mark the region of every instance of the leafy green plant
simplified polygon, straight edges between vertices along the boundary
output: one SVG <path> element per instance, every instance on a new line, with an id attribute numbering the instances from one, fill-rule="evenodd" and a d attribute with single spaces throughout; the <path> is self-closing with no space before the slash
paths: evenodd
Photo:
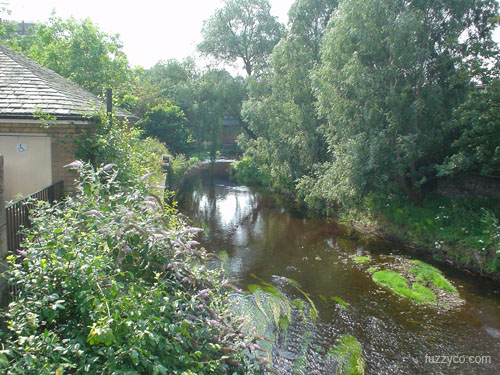
<path id="1" fill-rule="evenodd" d="M 363 353 L 361 345 L 355 337 L 351 335 L 346 334 L 340 336 L 338 344 L 328 351 L 328 355 L 335 357 L 337 363 L 336 374 L 341 375 L 364 375 L 365 371 L 364 372 L 365 365 L 363 357 Z"/>
<path id="2" fill-rule="evenodd" d="M 252 162 L 250 158 L 244 157 L 241 161 L 236 162 L 231 165 L 230 173 L 231 177 L 237 181 L 242 184 L 251 185 L 257 185 L 268 186 L 270 181 L 268 176 L 261 172 L 256 165 Z"/>
<path id="3" fill-rule="evenodd" d="M 246 336 L 240 336 L 238 324 L 226 305 L 229 293 L 219 272 L 205 268 L 203 261 L 205 254 L 193 237 L 200 229 L 190 227 L 153 192 L 149 175 L 118 179 L 121 166 L 109 164 L 97 169 L 80 161 L 71 164 L 81 175 L 76 194 L 57 206 L 51 207 L 39 201 L 32 213 L 33 228 L 27 232 L 22 251 L 9 257 L 9 268 L 6 275 L 17 291 L 7 309 L 1 313 L 8 329 L 1 333 L 3 347 L 0 365 L 5 374 L 107 374 L 130 373 L 172 374 L 225 374 L 229 371 L 236 374 L 259 373 L 259 364 L 248 357 Z"/>

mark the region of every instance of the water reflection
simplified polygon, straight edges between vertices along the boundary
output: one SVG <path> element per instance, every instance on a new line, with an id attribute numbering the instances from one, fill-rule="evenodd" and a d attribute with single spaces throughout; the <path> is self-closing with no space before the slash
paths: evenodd
<path id="1" fill-rule="evenodd" d="M 373 283 L 363 266 L 355 264 L 348 256 L 370 254 L 375 264 L 386 262 L 391 254 L 406 253 L 400 245 L 360 237 L 328 220 L 308 219 L 271 195 L 231 183 L 225 176 L 226 164 L 216 164 L 213 175 L 203 170 L 186 183 L 180 209 L 197 224 L 207 228 L 201 242 L 209 251 L 229 253 L 228 270 L 232 279 L 243 288 L 254 281 L 249 274 L 253 273 L 269 282 L 278 283 L 281 277 L 293 278 L 312 297 L 320 312 L 320 319 L 316 328 L 292 325 L 286 337 L 280 337 L 272 360 L 282 374 L 293 374 L 294 361 L 301 355 L 305 332 L 312 331 L 311 343 L 307 348 L 308 366 L 305 370 L 311 374 L 330 374 L 324 354 L 337 340 L 340 334 L 352 334 L 362 343 L 369 374 L 500 374 L 500 288 L 498 283 L 475 279 L 463 273 L 440 266 L 457 287 L 467 303 L 455 311 L 440 314 L 431 308 L 416 305 L 393 296 Z M 474 355 L 491 356 L 491 364 L 425 364 L 425 355 Z M 339 296 L 351 306 L 346 311 L 334 303 L 327 302 L 331 296 Z"/>

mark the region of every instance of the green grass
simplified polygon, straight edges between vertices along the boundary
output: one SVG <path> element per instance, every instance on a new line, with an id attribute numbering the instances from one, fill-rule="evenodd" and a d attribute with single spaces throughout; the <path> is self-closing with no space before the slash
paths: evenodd
<path id="1" fill-rule="evenodd" d="M 395 271 L 384 270 L 375 272 L 372 276 L 373 281 L 389 288 L 399 295 L 423 303 L 434 303 L 436 299 L 436 296 L 430 289 L 419 283 L 413 283 L 411 290 L 406 279 Z"/>
<path id="2" fill-rule="evenodd" d="M 373 267 L 369 267 L 367 271 L 367 272 L 372 274 L 377 271 L 377 268 Z"/>
<path id="3" fill-rule="evenodd" d="M 414 260 L 411 262 L 417 265 L 417 267 L 412 267 L 407 271 L 414 275 L 417 281 L 423 284 L 431 283 L 432 284 L 439 288 L 457 295 L 458 293 L 455 287 L 442 275 L 441 271 L 434 267 L 430 265 L 423 262 L 417 260 Z"/>

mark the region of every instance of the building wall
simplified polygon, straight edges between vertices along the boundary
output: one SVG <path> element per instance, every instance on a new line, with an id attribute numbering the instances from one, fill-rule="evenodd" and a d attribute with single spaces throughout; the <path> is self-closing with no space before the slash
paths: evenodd
<path id="1" fill-rule="evenodd" d="M 45 134 L 20 133 L 16 134 L 4 134 L 0 133 L 0 148 L 7 162 L 4 171 L 4 176 L 6 183 L 4 195 L 7 200 L 11 200 L 18 195 L 25 196 L 48 186 L 52 184 L 51 149 L 51 138 Z"/>
<path id="2" fill-rule="evenodd" d="M 51 183 L 63 180 L 65 189 L 69 191 L 73 190 L 74 186 L 74 181 L 77 175 L 75 171 L 62 167 L 70 163 L 75 160 L 75 152 L 76 150 L 75 137 L 81 134 L 83 130 L 88 128 L 88 123 L 81 121 L 59 121 L 46 127 L 42 126 L 42 122 L 35 120 L 0 120 L 0 136 L 8 134 L 13 135 L 34 135 L 50 137 L 51 153 L 50 157 L 51 161 L 50 169 L 52 174 Z M 5 165 L 7 166 L 13 161 L 4 160 Z M 8 186 L 9 182 L 5 180 L 5 184 Z M 46 174 L 48 171 L 40 172 Z M 0 153 L 3 153 L 1 149 Z"/>

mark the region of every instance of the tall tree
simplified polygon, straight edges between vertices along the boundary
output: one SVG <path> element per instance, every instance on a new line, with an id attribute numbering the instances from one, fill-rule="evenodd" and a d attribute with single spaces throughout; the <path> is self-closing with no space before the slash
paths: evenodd
<path id="1" fill-rule="evenodd" d="M 239 59 L 243 62 L 247 75 L 251 76 L 257 66 L 264 66 L 268 64 L 268 58 L 280 38 L 281 24 L 270 13 L 270 4 L 268 0 L 225 0 L 223 8 L 219 9 L 205 22 L 202 30 L 203 40 L 198 47 L 199 51 L 204 55 L 213 57 L 218 61 L 230 64 L 234 63 Z"/>
<path id="2" fill-rule="evenodd" d="M 271 58 L 271 69 L 267 75 L 259 79 L 251 78 L 250 98 L 244 105 L 244 114 L 252 128 L 259 137 L 255 140 L 242 141 L 242 145 L 246 151 L 246 155 L 250 160 L 269 180 L 273 188 L 288 193 L 295 193 L 295 180 L 309 173 L 314 165 L 323 161 L 326 156 L 326 143 L 319 129 L 322 124 L 316 113 L 316 100 L 312 91 L 310 75 L 313 68 L 319 61 L 319 51 L 320 41 L 329 19 L 336 7 L 337 0 L 298 0 L 293 5 L 289 13 L 290 20 L 287 33 L 274 49 Z M 261 91 L 264 86 L 268 86 L 267 90 Z"/>
<path id="3" fill-rule="evenodd" d="M 368 190 L 377 190 L 391 182 L 397 183 L 416 204 L 420 204 L 419 186 L 431 175 L 432 165 L 443 159 L 442 151 L 450 143 L 445 138 L 442 124 L 450 119 L 454 107 L 461 103 L 475 74 L 484 72 L 484 63 L 491 54 L 491 34 L 493 25 L 487 21 L 498 13 L 495 0 L 421 0 L 417 1 L 397 0 L 343 0 L 324 39 L 322 49 L 322 63 L 315 76 L 315 84 L 321 113 L 329 120 L 325 131 L 332 157 L 321 184 L 329 183 L 329 198 L 338 199 L 362 194 Z"/>
<path id="4" fill-rule="evenodd" d="M 119 95 L 124 93 L 131 80 L 131 74 L 127 58 L 123 50 L 118 35 L 110 35 L 103 32 L 89 19 L 79 20 L 72 18 L 65 20 L 53 15 L 46 24 L 38 24 L 33 35 L 22 36 L 9 40 L 8 44 L 24 53 L 42 65 L 51 69 L 82 86 L 97 95 L 103 94 L 103 89 L 112 86 Z"/>

